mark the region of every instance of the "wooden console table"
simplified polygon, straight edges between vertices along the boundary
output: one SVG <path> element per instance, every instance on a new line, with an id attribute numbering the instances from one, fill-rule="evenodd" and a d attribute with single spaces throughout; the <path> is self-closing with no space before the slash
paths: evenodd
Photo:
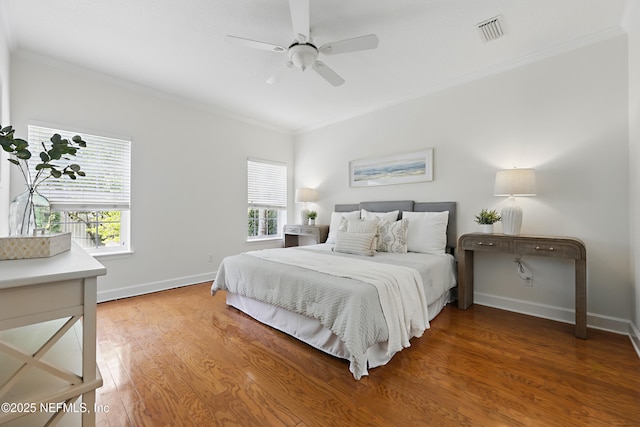
<path id="1" fill-rule="evenodd" d="M 460 236 L 458 242 L 458 308 L 466 309 L 473 304 L 474 281 L 474 251 L 481 251 L 501 253 L 511 253 L 521 255 L 529 255 L 570 259 L 575 260 L 575 337 L 587 339 L 587 292 L 586 269 L 586 249 L 584 243 L 578 239 L 567 237 L 553 237 L 545 236 L 490 234 L 472 233 Z"/>
<path id="2" fill-rule="evenodd" d="M 71 250 L 49 258 L 0 261 L 0 360 L 0 378 L 6 379 L 0 386 L 0 400 L 3 404 L 3 409 L 0 413 L 0 425 L 23 416 L 29 425 L 53 425 L 66 414 L 73 412 L 82 417 L 82 426 L 95 425 L 95 389 L 103 384 L 96 363 L 96 320 L 97 276 L 106 274 L 106 268 L 73 242 Z M 82 402 L 76 400 L 81 396 Z"/>

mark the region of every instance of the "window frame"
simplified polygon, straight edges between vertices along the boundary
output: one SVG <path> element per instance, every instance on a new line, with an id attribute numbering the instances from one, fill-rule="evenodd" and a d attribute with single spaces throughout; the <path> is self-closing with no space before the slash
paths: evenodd
<path id="1" fill-rule="evenodd" d="M 275 161 L 253 158 L 247 158 L 246 164 L 247 188 L 247 222 L 246 239 L 247 243 L 256 242 L 261 242 L 269 240 L 281 240 L 283 236 L 283 230 L 287 220 L 288 198 L 288 165 L 284 162 Z M 249 212 L 256 209 L 262 211 L 272 210 L 277 212 L 276 234 L 267 234 L 249 235 L 251 229 Z M 257 169 L 262 169 L 262 173 L 267 174 L 259 176 L 257 180 L 252 180 L 252 175 L 261 172 Z M 260 224 L 254 225 L 254 229 L 261 228 Z M 262 224 L 268 230 L 270 226 Z"/>
<path id="2" fill-rule="evenodd" d="M 29 146 L 39 147 L 40 142 L 48 143 L 49 138 L 56 132 L 64 138 L 70 138 L 75 135 L 80 135 L 87 142 L 87 146 L 79 149 L 75 160 L 87 174 L 87 177 L 81 177 L 74 181 L 64 179 L 44 181 L 37 189 L 47 198 L 54 194 L 50 201 L 52 213 L 59 212 L 66 218 L 68 212 L 97 212 L 120 211 L 120 225 L 119 244 L 89 247 L 81 245 L 87 252 L 95 256 L 131 253 L 130 231 L 131 227 L 131 164 L 132 142 L 131 138 L 100 135 L 80 130 L 68 130 L 73 127 L 52 125 L 44 123 L 31 122 L 27 124 Z M 95 172 L 93 176 L 96 187 L 88 187 L 86 178 L 90 176 L 92 168 Z M 35 153 L 29 163 L 30 172 L 34 170 L 34 165 L 40 162 Z M 105 171 L 105 164 L 114 166 L 114 173 L 109 175 L 98 173 Z M 95 146 L 88 159 L 81 158 Z M 115 150 L 108 147 L 110 142 L 116 143 Z M 71 223 L 62 223 L 62 227 L 72 227 Z M 74 183 L 78 186 L 79 191 L 73 192 Z M 109 187 L 118 189 L 111 191 L 104 191 Z M 83 192 L 88 195 L 86 199 L 82 199 Z M 64 194 L 70 195 L 65 199 Z"/>

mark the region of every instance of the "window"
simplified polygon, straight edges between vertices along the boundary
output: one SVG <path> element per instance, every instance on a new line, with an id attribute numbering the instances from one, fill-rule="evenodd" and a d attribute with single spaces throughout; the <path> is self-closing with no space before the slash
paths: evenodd
<path id="1" fill-rule="evenodd" d="M 248 198 L 248 240 L 255 240 L 269 238 L 282 237 L 282 228 L 286 221 L 287 197 L 287 168 L 285 164 L 252 159 L 248 159 L 247 164 Z"/>
<path id="2" fill-rule="evenodd" d="M 86 175 L 75 180 L 65 179 L 48 179 L 39 186 L 39 192 L 49 199 L 52 209 L 50 231 L 55 232 L 71 232 L 74 241 L 92 253 L 97 254 L 129 250 L 130 168 L 131 141 L 86 134 L 82 132 L 72 131 L 29 125 L 28 130 L 28 140 L 30 145 L 37 145 L 44 141 L 49 141 L 53 134 L 58 133 L 64 138 L 70 139 L 76 134 L 81 135 L 87 146 L 78 150 L 73 162 L 79 164 Z M 39 159 L 33 159 L 32 171 Z"/>

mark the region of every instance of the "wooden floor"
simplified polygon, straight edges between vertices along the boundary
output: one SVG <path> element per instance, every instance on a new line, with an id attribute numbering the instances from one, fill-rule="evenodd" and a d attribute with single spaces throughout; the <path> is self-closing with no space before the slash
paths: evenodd
<path id="1" fill-rule="evenodd" d="M 588 341 L 573 337 L 573 326 L 475 305 L 464 312 L 448 305 L 421 339 L 412 339 L 412 346 L 396 355 L 388 365 L 370 370 L 370 375 L 356 382 L 348 370 L 348 362 L 328 356 L 225 305 L 223 291 L 211 298 L 207 283 L 98 305 L 98 362 L 105 384 L 97 391 L 97 404 L 108 406 L 109 412 L 97 415 L 97 426 L 432 426 L 455 425 L 484 426 L 589 426 L 640 425 L 640 361 L 627 337 L 590 329 Z"/>

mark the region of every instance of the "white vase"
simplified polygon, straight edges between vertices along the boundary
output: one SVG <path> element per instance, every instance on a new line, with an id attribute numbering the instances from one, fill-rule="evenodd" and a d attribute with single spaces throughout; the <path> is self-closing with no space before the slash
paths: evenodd
<path id="1" fill-rule="evenodd" d="M 481 224 L 481 229 L 482 233 L 491 234 L 494 232 L 494 224 Z"/>
<path id="2" fill-rule="evenodd" d="M 317 220 L 313 219 L 308 219 L 308 225 L 315 225 L 315 221 Z"/>

